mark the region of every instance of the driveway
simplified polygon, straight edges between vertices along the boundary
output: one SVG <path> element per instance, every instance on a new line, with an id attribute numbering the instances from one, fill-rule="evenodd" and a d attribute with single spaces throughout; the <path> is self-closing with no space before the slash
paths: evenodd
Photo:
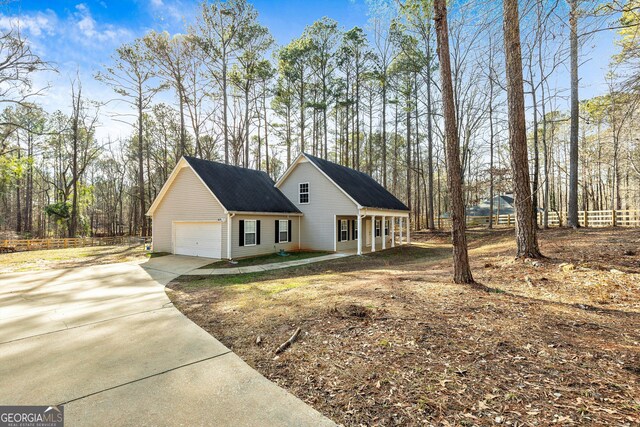
<path id="1" fill-rule="evenodd" d="M 64 404 L 67 425 L 321 425 L 334 425 L 329 420 L 295 397 L 263 377 L 223 345 L 185 317 L 173 306 L 164 291 L 164 285 L 175 277 L 207 264 L 211 260 L 178 256 L 167 256 L 152 259 L 143 264 L 125 263 L 28 273 L 0 274 L 0 405 L 39 405 Z"/>

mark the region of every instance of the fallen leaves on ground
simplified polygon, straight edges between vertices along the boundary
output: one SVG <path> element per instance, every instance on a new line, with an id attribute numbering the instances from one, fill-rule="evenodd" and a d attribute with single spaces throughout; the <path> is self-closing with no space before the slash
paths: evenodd
<path id="1" fill-rule="evenodd" d="M 243 284 L 219 286 L 211 281 L 181 278 L 171 285 L 170 297 L 183 312 L 268 378 L 343 425 L 579 425 L 589 424 L 630 426 L 640 424 L 640 279 L 640 230 L 613 229 L 573 230 L 558 229 L 541 232 L 541 246 L 546 260 L 513 260 L 513 230 L 472 230 L 469 234 L 474 277 L 491 291 L 452 284 L 447 234 L 414 233 L 414 245 L 375 254 L 258 276 Z M 274 352 L 299 326 L 303 331 L 299 340 L 277 357 Z"/>

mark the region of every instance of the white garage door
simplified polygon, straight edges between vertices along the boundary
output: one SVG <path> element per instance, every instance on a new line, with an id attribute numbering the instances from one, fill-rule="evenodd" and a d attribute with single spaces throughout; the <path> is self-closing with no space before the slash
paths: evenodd
<path id="1" fill-rule="evenodd" d="M 175 231 L 174 254 L 213 258 L 221 258 L 221 223 L 215 222 L 186 222 L 184 223 L 175 223 Z"/>

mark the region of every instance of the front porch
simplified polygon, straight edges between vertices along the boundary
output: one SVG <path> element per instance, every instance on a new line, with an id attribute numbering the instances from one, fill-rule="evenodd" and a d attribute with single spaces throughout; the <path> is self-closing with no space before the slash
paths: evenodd
<path id="1" fill-rule="evenodd" d="M 359 255 L 410 243 L 409 212 L 404 212 L 364 209 L 360 209 L 358 216 L 340 215 L 335 215 L 334 251 L 338 252 L 355 253 Z"/>

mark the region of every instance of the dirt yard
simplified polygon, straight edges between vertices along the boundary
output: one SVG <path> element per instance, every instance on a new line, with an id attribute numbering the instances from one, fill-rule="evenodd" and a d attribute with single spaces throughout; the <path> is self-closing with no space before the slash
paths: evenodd
<path id="1" fill-rule="evenodd" d="M 134 246 L 104 246 L 28 251 L 4 254 L 0 254 L 0 273 L 35 271 L 51 269 L 94 265 L 139 260 L 145 260 L 146 254 L 143 245 Z"/>
<path id="2" fill-rule="evenodd" d="M 470 231 L 471 255 L 474 277 L 490 291 L 452 284 L 447 233 L 414 234 L 414 245 L 368 255 L 273 272 L 236 276 L 234 280 L 180 277 L 170 285 L 169 296 L 184 313 L 263 374 L 337 422 L 348 426 L 367 425 L 608 425 L 623 426 L 640 425 L 640 230 L 612 229 L 570 231 L 561 229 L 541 232 L 541 248 L 548 259 L 540 261 L 514 261 L 513 230 Z M 277 357 L 275 351 L 299 326 L 303 331 L 298 341 Z"/>

